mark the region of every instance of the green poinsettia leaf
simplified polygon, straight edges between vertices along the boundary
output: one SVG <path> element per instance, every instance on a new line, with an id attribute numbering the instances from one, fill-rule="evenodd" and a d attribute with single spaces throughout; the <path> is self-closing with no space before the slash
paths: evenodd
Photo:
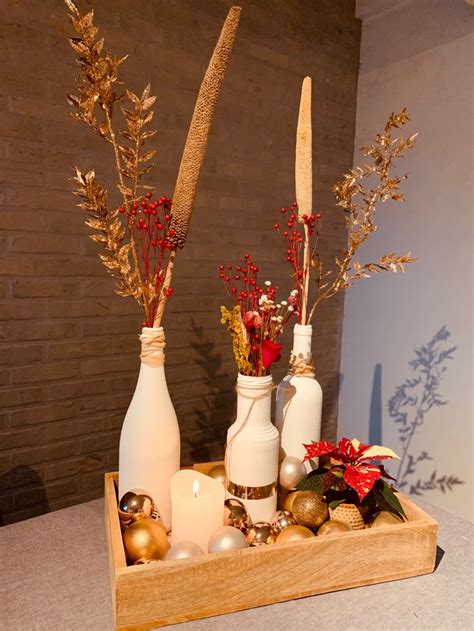
<path id="1" fill-rule="evenodd" d="M 334 500 L 329 503 L 329 507 L 333 510 L 339 505 L 345 502 L 346 501 L 345 498 L 340 499 Z"/>
<path id="2" fill-rule="evenodd" d="M 308 491 L 307 490 L 315 491 L 321 494 L 323 493 L 323 481 L 326 471 L 323 473 L 317 473 L 313 472 L 296 485 L 296 490 Z"/>
<path id="3" fill-rule="evenodd" d="M 402 519 L 407 520 L 407 517 L 404 510 L 393 489 L 384 481 L 382 481 L 382 486 L 376 489 L 374 492 L 376 496 L 378 508 L 395 514 L 401 517 Z"/>

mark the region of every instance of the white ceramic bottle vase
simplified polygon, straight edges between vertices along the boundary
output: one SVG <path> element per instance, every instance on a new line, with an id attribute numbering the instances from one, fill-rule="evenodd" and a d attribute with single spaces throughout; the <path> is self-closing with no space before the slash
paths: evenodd
<path id="1" fill-rule="evenodd" d="M 294 336 L 292 356 L 296 361 L 292 361 L 292 368 L 278 386 L 276 397 L 275 423 L 280 433 L 281 443 L 281 457 L 292 456 L 302 459 L 306 455 L 306 451 L 303 445 L 320 440 L 322 407 L 323 396 L 321 387 L 311 371 L 311 354 L 312 326 L 296 324 L 294 328 Z M 317 466 L 317 461 L 307 461 L 306 466 L 308 472 Z"/>
<path id="2" fill-rule="evenodd" d="M 119 496 L 135 488 L 146 490 L 150 493 L 168 530 L 171 528 L 170 480 L 180 467 L 180 435 L 176 414 L 168 392 L 164 368 L 164 351 L 165 339 L 162 327 L 156 328 L 144 327 L 140 338 L 142 345 L 140 372 L 136 388 L 122 427 L 119 452 Z"/>
<path id="3" fill-rule="evenodd" d="M 226 497 L 235 497 L 243 502 L 253 522 L 270 520 L 277 507 L 277 489 L 279 446 L 279 433 L 271 421 L 272 376 L 256 377 L 239 375 L 237 381 L 237 419 L 228 430 L 226 454 L 227 490 Z"/>

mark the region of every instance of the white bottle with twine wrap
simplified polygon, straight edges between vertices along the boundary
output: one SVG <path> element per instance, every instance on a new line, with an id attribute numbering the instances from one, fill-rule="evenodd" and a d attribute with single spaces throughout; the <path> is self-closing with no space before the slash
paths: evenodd
<path id="1" fill-rule="evenodd" d="M 294 328 L 294 335 L 293 348 L 290 361 L 290 371 L 278 386 L 276 396 L 275 424 L 280 433 L 281 445 L 281 458 L 292 456 L 302 460 L 307 453 L 303 445 L 320 440 L 323 395 L 321 387 L 316 379 L 313 365 L 311 352 L 312 326 L 296 324 Z M 310 460 L 305 463 L 308 472 L 317 466 L 317 461 Z"/>
<path id="2" fill-rule="evenodd" d="M 225 461 L 227 480 L 227 498 L 237 498 L 243 502 L 253 522 L 270 520 L 277 507 L 277 490 L 279 447 L 279 433 L 271 421 L 271 394 L 274 388 L 271 375 L 262 377 L 246 376 L 239 373 L 237 381 L 237 413 L 236 420 L 228 431 Z"/>
<path id="3" fill-rule="evenodd" d="M 180 467 L 180 438 L 179 427 L 175 411 L 168 392 L 164 368 L 165 358 L 165 339 L 163 328 L 144 327 L 140 336 L 142 347 L 140 358 L 141 364 L 137 385 L 123 424 L 120 438 L 119 459 L 119 496 L 122 497 L 126 492 L 136 488 L 143 489 L 150 493 L 161 515 L 164 524 L 169 531 L 171 526 L 170 480 Z"/>

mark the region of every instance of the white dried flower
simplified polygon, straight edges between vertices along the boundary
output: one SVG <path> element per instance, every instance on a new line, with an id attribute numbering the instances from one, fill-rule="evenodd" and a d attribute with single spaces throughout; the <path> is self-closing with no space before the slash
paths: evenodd
<path id="1" fill-rule="evenodd" d="M 288 305 L 288 311 L 292 312 L 294 311 L 294 307 L 290 305 L 289 307 Z"/>
<path id="2" fill-rule="evenodd" d="M 281 300 L 281 305 L 284 306 L 286 306 L 288 304 L 287 301 L 283 300 L 282 302 Z"/>
<path id="3" fill-rule="evenodd" d="M 271 286 L 271 281 L 267 280 L 264 284 L 269 287 Z"/>

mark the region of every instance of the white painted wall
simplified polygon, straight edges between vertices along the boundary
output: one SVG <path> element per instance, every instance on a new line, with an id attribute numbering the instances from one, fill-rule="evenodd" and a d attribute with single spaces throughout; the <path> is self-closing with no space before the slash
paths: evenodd
<path id="1" fill-rule="evenodd" d="M 419 462 L 410 480 L 428 479 L 435 469 L 437 478 L 445 474 L 456 476 L 466 482 L 450 491 L 430 490 L 424 494 L 425 500 L 473 520 L 473 401 L 472 344 L 473 234 L 472 228 L 473 198 L 473 31 L 474 9 L 463 0 L 405 0 L 397 2 L 381 0 L 363 0 L 358 4 L 359 16 L 363 20 L 355 147 L 367 144 L 384 123 L 389 113 L 406 106 L 412 117 L 408 133 L 420 132 L 417 145 L 402 163 L 402 168 L 411 175 L 404 185 L 406 204 L 386 204 L 378 214 L 379 231 L 364 251 L 367 261 L 390 251 L 405 252 L 411 250 L 418 260 L 404 275 L 384 274 L 360 281 L 346 293 L 343 337 L 342 378 L 339 413 L 339 435 L 365 439 L 381 437 L 382 443 L 402 453 L 398 429 L 388 411 L 388 402 L 398 385 L 412 375 L 408 363 L 414 356 L 414 348 L 428 342 L 444 324 L 452 335 L 444 346 L 457 346 L 440 386 L 439 393 L 448 401 L 446 405 L 432 408 L 414 434 L 410 451 L 415 456 L 424 448 L 434 460 Z M 374 389 L 374 369 L 381 363 L 381 379 Z M 360 159 L 356 151 L 355 164 Z"/>

